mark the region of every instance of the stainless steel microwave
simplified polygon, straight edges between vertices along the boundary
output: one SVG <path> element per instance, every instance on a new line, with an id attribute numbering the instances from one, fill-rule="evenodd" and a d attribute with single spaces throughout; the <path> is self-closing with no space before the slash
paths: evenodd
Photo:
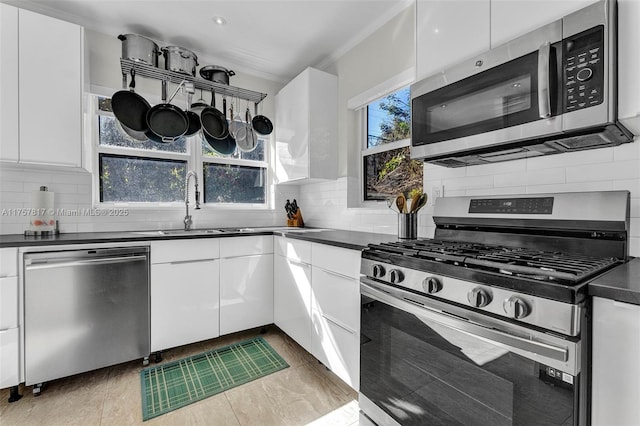
<path id="1" fill-rule="evenodd" d="M 617 121 L 616 20 L 616 0 L 603 0 L 437 74 L 411 85 L 411 157 L 449 167 L 483 164 L 542 155 L 613 146 L 633 141 L 633 134 Z"/>

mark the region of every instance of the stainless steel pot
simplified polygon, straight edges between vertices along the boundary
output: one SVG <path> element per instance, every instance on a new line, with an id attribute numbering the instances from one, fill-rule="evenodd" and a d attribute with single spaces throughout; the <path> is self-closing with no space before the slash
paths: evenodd
<path id="1" fill-rule="evenodd" d="M 157 44 L 148 38 L 134 34 L 127 34 L 123 35 L 119 35 L 118 39 L 122 41 L 122 52 L 121 57 L 123 58 L 145 63 L 157 67 L 158 65 L 158 57 L 160 54 L 160 50 Z"/>
<path id="2" fill-rule="evenodd" d="M 235 72 L 227 69 L 223 67 L 214 65 L 208 65 L 202 67 L 199 72 L 202 77 L 207 80 L 218 83 L 222 84 L 229 85 L 229 78 L 235 75 Z"/>
<path id="3" fill-rule="evenodd" d="M 161 49 L 165 59 L 165 69 L 168 70 L 190 75 L 195 77 L 196 71 L 196 67 L 198 64 L 197 59 L 197 55 L 193 52 L 185 48 L 177 46 L 166 46 Z"/>

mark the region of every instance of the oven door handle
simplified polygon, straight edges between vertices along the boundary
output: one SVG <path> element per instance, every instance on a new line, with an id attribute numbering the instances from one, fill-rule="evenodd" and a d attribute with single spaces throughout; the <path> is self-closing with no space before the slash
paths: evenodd
<path id="1" fill-rule="evenodd" d="M 551 46 L 549 42 L 547 42 L 540 46 L 538 53 L 538 68 L 537 72 L 538 80 L 538 96 L 539 118 L 547 118 L 551 117 L 550 86 L 550 64 Z"/>
<path id="2" fill-rule="evenodd" d="M 465 319 L 436 309 L 430 308 L 425 304 L 409 298 L 422 299 L 427 299 L 419 296 L 415 296 L 411 293 L 393 288 L 382 290 L 361 281 L 361 294 L 369 297 L 409 313 L 471 336 L 477 337 L 509 350 L 514 350 L 519 353 L 530 353 L 564 363 L 569 360 L 569 349 L 512 335 Z"/>

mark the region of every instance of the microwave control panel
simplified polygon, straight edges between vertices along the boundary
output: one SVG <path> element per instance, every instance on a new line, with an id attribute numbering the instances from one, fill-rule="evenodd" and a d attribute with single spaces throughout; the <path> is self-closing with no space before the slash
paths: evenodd
<path id="1" fill-rule="evenodd" d="M 604 75 L 604 26 L 598 26 L 567 39 L 563 40 L 564 50 L 564 64 L 565 104 L 564 111 L 569 112 L 597 105 L 603 103 Z"/>

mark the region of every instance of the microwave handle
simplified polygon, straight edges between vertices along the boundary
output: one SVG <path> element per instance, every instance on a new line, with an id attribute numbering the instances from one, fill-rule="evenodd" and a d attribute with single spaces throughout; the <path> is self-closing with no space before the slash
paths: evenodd
<path id="1" fill-rule="evenodd" d="M 538 53 L 538 95 L 539 117 L 542 118 L 547 118 L 551 117 L 550 92 L 550 62 L 551 46 L 549 42 L 547 42 L 540 46 Z"/>

